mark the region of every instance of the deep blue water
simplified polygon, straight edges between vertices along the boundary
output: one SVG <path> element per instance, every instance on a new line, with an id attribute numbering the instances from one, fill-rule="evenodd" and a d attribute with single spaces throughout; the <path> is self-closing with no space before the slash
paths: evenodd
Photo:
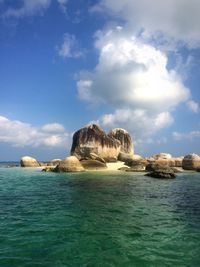
<path id="1" fill-rule="evenodd" d="M 5 267 L 43 266 L 54 267 L 62 266 L 85 267 L 120 267 L 149 266 L 155 267 L 176 266 L 180 267 L 189 266 L 200 266 L 200 173 L 189 173 L 179 174 L 175 180 L 158 180 L 135 173 L 127 173 L 115 172 L 111 173 L 99 172 L 64 174 L 44 173 L 37 170 L 22 168 L 0 168 L 0 266 Z"/>

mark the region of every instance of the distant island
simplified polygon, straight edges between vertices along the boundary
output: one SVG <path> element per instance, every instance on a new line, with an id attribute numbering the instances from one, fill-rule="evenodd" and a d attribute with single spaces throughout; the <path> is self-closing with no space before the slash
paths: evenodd
<path id="1" fill-rule="evenodd" d="M 74 132 L 71 150 L 71 155 L 62 160 L 60 159 L 54 159 L 46 163 L 40 162 L 37 159 L 27 156 L 22 157 L 20 161 L 21 167 L 40 167 L 43 171 L 62 172 L 78 172 L 100 170 L 112 171 L 116 170 L 128 172 L 147 172 L 146 175 L 157 178 L 175 178 L 177 172 L 188 171 L 196 171 L 200 172 L 200 156 L 196 154 L 190 154 L 185 156 L 173 157 L 168 153 L 161 153 L 148 157 L 143 157 L 134 153 L 134 146 L 133 141 L 129 133 L 125 130 L 121 128 L 116 128 L 110 131 L 108 134 L 96 124 L 90 124 Z"/>

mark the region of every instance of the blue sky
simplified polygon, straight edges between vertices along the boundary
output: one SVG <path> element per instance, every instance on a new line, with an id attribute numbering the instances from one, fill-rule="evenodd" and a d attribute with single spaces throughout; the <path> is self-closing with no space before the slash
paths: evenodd
<path id="1" fill-rule="evenodd" d="M 41 160 L 65 157 L 69 152 L 73 132 L 92 121 L 98 123 L 107 131 L 115 127 L 121 127 L 127 129 L 134 138 L 136 154 L 150 155 L 160 152 L 168 152 L 174 155 L 183 155 L 193 152 L 200 154 L 200 123 L 199 112 L 200 94 L 199 90 L 200 76 L 200 35 L 199 30 L 200 20 L 198 12 L 200 4 L 197 0 L 188 1 L 184 0 L 168 1 L 162 4 L 157 0 L 117 0 L 101 0 L 97 1 L 83 0 L 18 0 L 14 1 L 0 0 L 0 160 L 17 160 L 24 155 L 31 155 Z"/>

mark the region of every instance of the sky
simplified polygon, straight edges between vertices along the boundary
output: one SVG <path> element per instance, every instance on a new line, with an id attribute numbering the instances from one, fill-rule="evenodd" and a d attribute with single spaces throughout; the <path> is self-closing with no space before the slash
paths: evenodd
<path id="1" fill-rule="evenodd" d="M 113 128 L 118 127 L 128 130 L 132 137 L 134 142 L 135 153 L 145 156 L 149 156 L 160 152 L 166 152 L 176 156 L 192 153 L 200 154 L 200 34 L 199 28 L 200 22 L 199 9 L 200 11 L 200 0 L 171 0 L 165 1 L 153 0 L 17 0 L 0 0 L 0 161 L 16 161 L 26 154 L 41 160 L 49 160 L 55 158 L 64 158 L 69 154 L 73 133 L 91 122 L 99 125 L 107 132 Z"/>

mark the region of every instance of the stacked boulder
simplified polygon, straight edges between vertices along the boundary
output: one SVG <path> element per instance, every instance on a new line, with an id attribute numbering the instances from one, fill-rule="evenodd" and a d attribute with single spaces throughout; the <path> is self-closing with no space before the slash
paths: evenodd
<path id="1" fill-rule="evenodd" d="M 133 155 L 133 144 L 130 136 L 127 131 L 119 128 L 112 130 L 108 135 L 98 126 L 94 124 L 90 124 L 74 133 L 73 140 L 71 151 L 71 155 L 75 156 L 80 160 L 84 160 L 93 159 L 94 155 L 103 161 L 108 162 L 116 162 L 118 159 L 120 153 L 123 153 L 127 155 Z"/>

